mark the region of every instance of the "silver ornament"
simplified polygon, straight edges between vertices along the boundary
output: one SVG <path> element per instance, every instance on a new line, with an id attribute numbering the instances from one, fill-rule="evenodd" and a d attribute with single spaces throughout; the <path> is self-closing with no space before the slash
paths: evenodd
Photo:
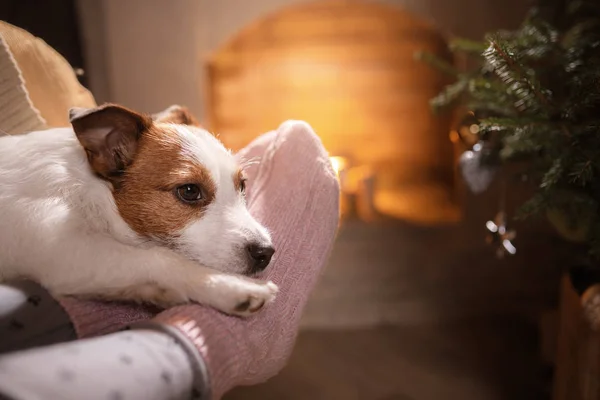
<path id="1" fill-rule="evenodd" d="M 495 176 L 498 168 L 492 165 L 483 164 L 483 145 L 480 143 L 476 143 L 471 150 L 465 151 L 460 158 L 459 163 L 462 174 L 469 188 L 472 192 L 477 194 L 483 192 L 489 187 Z"/>

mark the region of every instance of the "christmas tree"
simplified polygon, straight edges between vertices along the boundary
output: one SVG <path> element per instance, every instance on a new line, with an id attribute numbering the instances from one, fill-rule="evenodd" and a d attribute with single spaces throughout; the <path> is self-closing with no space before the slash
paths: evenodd
<path id="1" fill-rule="evenodd" d="M 420 57 L 456 78 L 431 103 L 435 110 L 463 108 L 468 110 L 477 128 L 478 142 L 462 162 L 475 162 L 482 172 L 506 167 L 511 162 L 526 166 L 519 173 L 536 184 L 535 194 L 521 207 L 520 217 L 545 214 L 560 228 L 587 244 L 593 257 L 600 259 L 600 3 L 596 0 L 543 1 L 530 12 L 519 28 L 513 31 L 500 31 L 488 34 L 481 43 L 457 38 L 450 43 L 451 49 L 475 59 L 477 67 L 470 71 L 457 71 L 453 65 L 425 54 Z M 471 186 L 476 192 L 482 188 L 472 176 Z"/>

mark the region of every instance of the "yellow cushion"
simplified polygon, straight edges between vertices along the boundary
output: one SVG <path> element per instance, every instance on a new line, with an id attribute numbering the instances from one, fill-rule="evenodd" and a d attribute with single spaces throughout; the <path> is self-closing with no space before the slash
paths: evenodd
<path id="1" fill-rule="evenodd" d="M 22 29 L 0 20 L 0 34 L 8 46 L 19 68 L 31 101 L 45 120 L 48 127 L 69 126 L 68 109 L 72 107 L 95 107 L 96 103 L 91 93 L 80 84 L 71 66 L 62 56 L 41 39 L 34 36 Z"/>

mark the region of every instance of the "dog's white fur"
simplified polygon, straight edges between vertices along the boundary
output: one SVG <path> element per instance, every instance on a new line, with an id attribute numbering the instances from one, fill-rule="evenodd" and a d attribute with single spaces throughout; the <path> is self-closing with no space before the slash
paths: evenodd
<path id="1" fill-rule="evenodd" d="M 0 138 L 0 281 L 18 278 L 35 279 L 55 294 L 143 301 L 166 305 L 192 301 L 212 306 L 224 312 L 243 316 L 249 315 L 274 299 L 278 287 L 271 282 L 263 282 L 240 275 L 248 269 L 243 247 L 251 240 L 271 245 L 268 231 L 249 214 L 243 197 L 235 187 L 232 178 L 238 166 L 232 154 L 213 136 L 199 127 L 175 124 L 166 124 L 159 129 L 175 129 L 181 144 L 181 155 L 209 171 L 216 188 L 214 199 L 199 218 L 189 221 L 184 228 L 171 237 L 167 247 L 161 241 L 139 235 L 121 216 L 115 202 L 113 185 L 93 173 L 84 150 L 72 128 L 59 128 Z"/>

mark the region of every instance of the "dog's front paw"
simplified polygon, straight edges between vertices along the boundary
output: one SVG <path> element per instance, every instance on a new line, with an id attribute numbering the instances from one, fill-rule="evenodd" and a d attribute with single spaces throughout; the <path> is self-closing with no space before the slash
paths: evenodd
<path id="1" fill-rule="evenodd" d="M 228 314 L 244 317 L 249 316 L 259 311 L 267 304 L 274 300 L 278 291 L 278 287 L 272 282 L 264 282 L 247 279 L 240 279 L 236 277 L 232 278 L 218 295 L 219 299 L 216 306 L 219 310 Z"/>
<path id="2" fill-rule="evenodd" d="M 269 281 L 261 284 L 253 284 L 254 287 L 249 287 L 242 291 L 231 314 L 242 316 L 248 316 L 262 309 L 264 305 L 272 302 L 275 298 L 278 291 L 278 287 L 273 282 Z"/>

